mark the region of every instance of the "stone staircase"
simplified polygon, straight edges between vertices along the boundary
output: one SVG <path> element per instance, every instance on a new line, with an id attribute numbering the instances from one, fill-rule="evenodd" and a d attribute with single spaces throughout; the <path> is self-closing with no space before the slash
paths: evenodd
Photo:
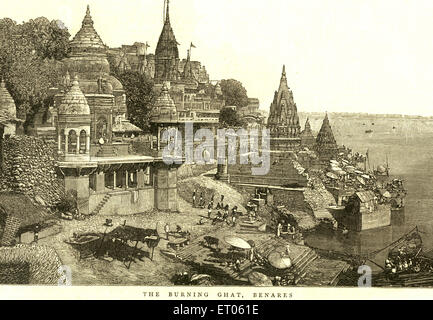
<path id="1" fill-rule="evenodd" d="M 91 216 L 96 215 L 98 215 L 101 210 L 106 204 L 111 197 L 111 194 L 106 194 L 102 200 L 97 206 L 90 214 Z"/>
<path id="2" fill-rule="evenodd" d="M 315 251 L 309 248 L 307 248 L 304 252 L 304 253 L 300 255 L 293 261 L 293 265 L 292 266 L 289 270 L 288 272 L 294 275 L 295 283 L 296 284 L 304 278 L 307 272 L 306 270 L 309 265 L 315 260 L 319 257 Z"/>

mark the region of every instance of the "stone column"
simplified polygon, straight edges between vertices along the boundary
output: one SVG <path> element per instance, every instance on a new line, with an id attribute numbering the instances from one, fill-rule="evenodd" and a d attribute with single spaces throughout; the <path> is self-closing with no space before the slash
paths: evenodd
<path id="1" fill-rule="evenodd" d="M 116 175 L 116 171 L 113 171 L 113 189 L 114 191 L 117 187 Z"/>
<path id="2" fill-rule="evenodd" d="M 90 134 L 88 133 L 87 132 L 86 141 L 87 139 L 86 144 L 86 153 L 90 154 Z"/>
<path id="3" fill-rule="evenodd" d="M 77 156 L 79 154 L 80 146 L 80 136 L 81 135 L 77 134 L 76 145 L 76 152 Z"/>
<path id="4" fill-rule="evenodd" d="M 160 136 L 161 130 L 160 126 L 158 126 L 157 135 L 158 133 L 157 138 L 157 149 L 159 152 L 160 148 L 160 138 L 161 138 Z"/>
<path id="5" fill-rule="evenodd" d="M 58 152 L 61 152 L 61 150 L 62 152 L 61 147 L 62 140 L 60 132 L 58 135 Z"/>
<path id="6" fill-rule="evenodd" d="M 144 171 L 145 170 L 142 169 L 138 170 L 137 175 L 137 187 L 140 188 L 144 188 L 145 186 L 145 176 Z"/>
<path id="7" fill-rule="evenodd" d="M 68 146 L 68 136 L 65 132 L 65 154 L 68 154 L 69 151 Z"/>
<path id="8" fill-rule="evenodd" d="M 104 172 L 100 172 L 95 174 L 95 191 L 98 192 L 104 192 L 105 190 L 105 176 Z"/>
<path id="9" fill-rule="evenodd" d="M 129 179 L 128 172 L 129 171 L 125 170 L 125 189 L 128 189 L 129 185 Z"/>

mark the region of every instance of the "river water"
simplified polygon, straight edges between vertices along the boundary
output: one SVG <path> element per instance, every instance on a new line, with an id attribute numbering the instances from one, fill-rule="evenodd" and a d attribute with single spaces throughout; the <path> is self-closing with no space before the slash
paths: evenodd
<path id="1" fill-rule="evenodd" d="M 408 192 L 405 209 L 391 226 L 362 232 L 352 232 L 345 236 L 330 231 L 322 230 L 309 235 L 306 239 L 307 244 L 317 248 L 355 254 L 365 254 L 385 247 L 417 226 L 421 232 L 425 251 L 433 249 L 433 131 L 433 125 L 426 127 L 430 130 L 419 130 L 425 123 L 398 123 L 391 124 L 386 121 L 379 123 L 376 118 L 376 123 L 359 123 L 350 130 L 339 130 L 338 121 L 333 125 L 337 127 L 336 139 L 339 144 L 343 144 L 356 151 L 364 153 L 369 150 L 370 166 L 384 164 L 387 155 L 392 176 L 402 178 Z M 387 253 L 387 250 L 376 256 L 373 260 L 382 266 Z M 373 133 L 364 133 L 368 129 L 372 129 Z M 370 263 L 374 271 L 379 269 Z"/>

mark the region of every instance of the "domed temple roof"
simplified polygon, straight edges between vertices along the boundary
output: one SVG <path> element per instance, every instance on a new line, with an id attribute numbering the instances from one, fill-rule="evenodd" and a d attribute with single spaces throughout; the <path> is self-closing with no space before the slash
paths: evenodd
<path id="1" fill-rule="evenodd" d="M 177 112 L 176 106 L 174 102 L 169 93 L 169 90 L 166 82 L 165 84 L 164 82 L 160 96 L 157 99 L 155 103 L 154 107 L 159 109 L 160 111 L 164 110 Z"/>
<path id="2" fill-rule="evenodd" d="M 71 51 L 71 56 L 83 54 L 86 54 L 90 52 L 95 53 L 105 54 L 106 48 L 102 40 L 94 28 L 94 23 L 90 14 L 90 9 L 88 5 L 86 14 L 83 20 L 81 28 L 70 43 Z"/>
<path id="3" fill-rule="evenodd" d="M 90 109 L 86 99 L 84 95 L 79 86 L 77 78 L 75 78 L 70 89 L 62 98 L 61 102 L 59 106 L 59 115 L 90 115 Z"/>
<path id="4" fill-rule="evenodd" d="M 79 76 L 81 90 L 86 94 L 104 93 L 112 94 L 112 90 L 123 91 L 123 87 L 119 80 L 110 75 L 110 66 L 108 60 L 107 49 L 94 27 L 94 23 L 90 14 L 90 10 L 88 5 L 86 14 L 83 20 L 81 28 L 70 43 L 71 51 L 70 57 L 63 60 L 66 70 L 73 76 Z M 104 84 L 104 89 L 102 93 L 97 81 L 101 78 L 109 84 Z"/>
<path id="5" fill-rule="evenodd" d="M 0 85 L 0 113 L 5 113 L 9 115 L 11 117 L 16 117 L 16 106 L 14 101 L 12 97 L 7 89 L 3 80 L 1 80 Z"/>

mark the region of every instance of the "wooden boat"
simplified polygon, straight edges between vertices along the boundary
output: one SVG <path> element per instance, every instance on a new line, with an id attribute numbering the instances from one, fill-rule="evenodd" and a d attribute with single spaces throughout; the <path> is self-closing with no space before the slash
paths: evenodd
<path id="1" fill-rule="evenodd" d="M 423 253 L 423 247 L 421 235 L 417 227 L 410 232 L 402 237 L 391 245 L 385 265 L 384 271 L 373 277 L 373 286 L 391 287 L 395 286 L 402 287 L 424 287 L 433 286 L 433 255 L 430 253 Z"/>

